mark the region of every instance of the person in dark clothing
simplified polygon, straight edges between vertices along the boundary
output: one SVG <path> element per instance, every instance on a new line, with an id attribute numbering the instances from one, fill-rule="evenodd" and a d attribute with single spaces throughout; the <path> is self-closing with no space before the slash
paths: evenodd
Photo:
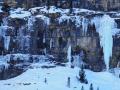
<path id="1" fill-rule="evenodd" d="M 70 77 L 68 77 L 67 85 L 70 89 Z"/>
<path id="2" fill-rule="evenodd" d="M 90 90 L 93 90 L 93 84 L 91 82 L 90 86 Z"/>
<path id="3" fill-rule="evenodd" d="M 44 82 L 47 84 L 47 78 L 45 78 Z"/>
<path id="4" fill-rule="evenodd" d="M 71 61 L 71 68 L 74 68 L 74 58 L 72 56 Z"/>

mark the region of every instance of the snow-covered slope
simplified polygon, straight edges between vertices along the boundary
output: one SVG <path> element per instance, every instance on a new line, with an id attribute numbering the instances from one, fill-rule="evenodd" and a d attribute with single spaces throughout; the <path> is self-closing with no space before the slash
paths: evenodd
<path id="1" fill-rule="evenodd" d="M 96 73 L 88 70 L 84 70 L 86 71 L 86 76 L 89 82 L 89 84 L 81 84 L 76 78 L 77 74 L 78 76 L 79 68 L 76 68 L 72 69 L 68 67 L 64 67 L 58 66 L 54 68 L 46 69 L 41 68 L 42 65 L 49 65 L 46 63 L 43 64 L 36 64 L 32 65 L 30 69 L 29 69 L 21 75 L 12 79 L 0 81 L 0 90 L 33 90 L 81 90 L 81 87 L 84 86 L 84 90 L 89 90 L 89 87 L 92 82 L 93 84 L 94 90 L 98 90 L 97 89 L 98 86 L 100 90 L 120 90 L 120 79 L 116 78 L 113 74 L 106 72 L 102 72 Z M 67 87 L 67 78 L 70 77 L 71 79 L 71 83 L 70 87 L 71 88 Z M 44 82 L 45 78 L 47 79 L 47 83 Z M 54 64 L 48 64 L 52 66 Z"/>

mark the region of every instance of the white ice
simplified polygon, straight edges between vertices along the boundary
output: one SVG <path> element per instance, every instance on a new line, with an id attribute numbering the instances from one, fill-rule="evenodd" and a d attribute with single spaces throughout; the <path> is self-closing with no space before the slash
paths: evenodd
<path id="1" fill-rule="evenodd" d="M 69 45 L 67 53 L 67 56 L 69 67 L 71 63 L 72 54 L 71 56 L 72 51 L 71 53 L 72 50 L 71 45 Z"/>
<path id="2" fill-rule="evenodd" d="M 109 15 L 105 15 L 101 18 L 100 23 L 99 31 L 100 39 L 100 43 L 103 48 L 104 58 L 107 70 L 109 69 L 109 64 L 110 58 L 112 55 L 113 41 L 112 32 L 115 27 L 115 23 L 114 19 L 110 18 L 110 16 Z"/>

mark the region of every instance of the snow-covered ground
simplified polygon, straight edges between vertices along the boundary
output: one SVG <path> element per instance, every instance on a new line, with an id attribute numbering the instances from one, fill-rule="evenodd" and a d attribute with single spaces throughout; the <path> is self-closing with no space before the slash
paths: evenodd
<path id="1" fill-rule="evenodd" d="M 28 17 L 32 14 L 30 12 L 26 11 L 25 12 L 23 8 L 18 8 L 14 10 L 11 10 L 10 13 L 10 17 L 13 18 L 23 18 Z"/>
<path id="2" fill-rule="evenodd" d="M 46 68 L 41 68 L 42 65 L 50 65 L 52 66 L 54 64 L 46 63 L 42 64 L 38 63 L 39 64 L 34 64 L 30 66 L 32 67 L 25 72 L 19 76 L 16 77 L 11 79 L 7 80 L 0 81 L 0 90 L 81 90 L 81 87 L 84 86 L 84 90 L 89 90 L 89 87 L 92 82 L 93 84 L 94 90 L 98 90 L 97 89 L 98 86 L 100 90 L 120 90 L 120 79 L 116 77 L 112 74 L 108 72 L 100 72 L 98 73 L 87 70 L 85 70 L 86 72 L 86 76 L 88 80 L 89 84 L 83 84 L 79 82 L 76 78 L 77 74 L 78 76 L 79 68 L 75 67 L 77 68 L 72 69 L 68 67 L 57 66 L 54 68 L 44 69 Z M 70 77 L 70 81 L 71 81 L 70 85 L 70 89 L 68 86 L 67 88 L 67 78 Z M 47 79 L 47 83 L 44 82 L 45 78 Z"/>

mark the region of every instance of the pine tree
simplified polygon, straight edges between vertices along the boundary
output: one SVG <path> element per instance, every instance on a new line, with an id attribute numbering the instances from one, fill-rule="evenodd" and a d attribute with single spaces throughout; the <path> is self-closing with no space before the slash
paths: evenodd
<path id="1" fill-rule="evenodd" d="M 82 83 L 86 83 L 87 85 L 88 82 L 85 77 L 86 77 L 85 72 L 83 68 L 83 66 L 82 64 L 81 70 L 79 72 L 80 82 Z"/>

